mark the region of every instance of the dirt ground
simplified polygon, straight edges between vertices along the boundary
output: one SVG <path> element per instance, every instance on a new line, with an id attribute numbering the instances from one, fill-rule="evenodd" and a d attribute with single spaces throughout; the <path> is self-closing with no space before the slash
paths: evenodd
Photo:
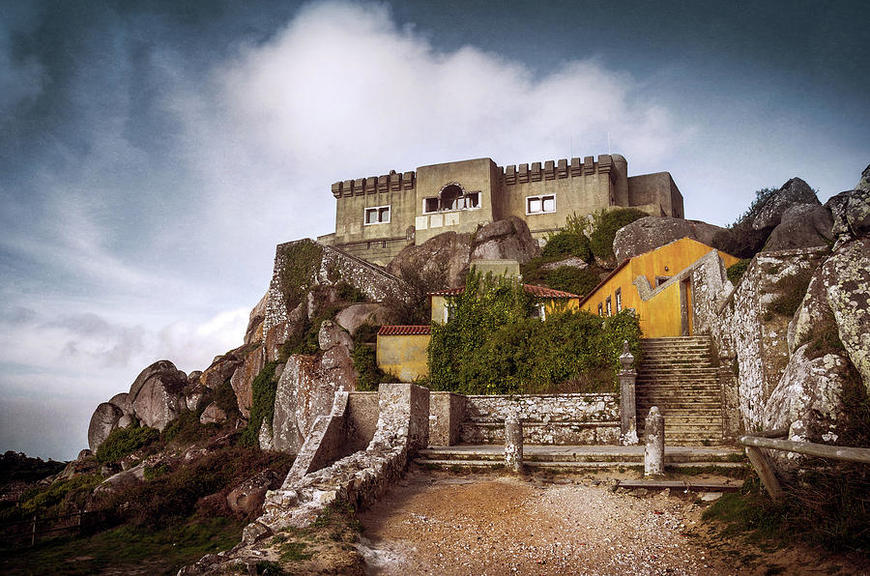
<path id="1" fill-rule="evenodd" d="M 600 575 L 629 574 L 644 575 L 843 574 L 866 574 L 860 567 L 828 559 L 820 560 L 817 551 L 797 549 L 764 554 L 741 543 L 724 541 L 701 522 L 701 514 L 708 504 L 695 493 L 672 492 L 628 492 L 611 490 L 607 482 L 592 476 L 558 476 L 551 480 L 491 474 L 459 475 L 415 469 L 373 507 L 358 516 L 364 528 L 361 550 L 372 574 L 388 575 L 434 574 L 439 576 L 525 574 L 534 575 Z"/>

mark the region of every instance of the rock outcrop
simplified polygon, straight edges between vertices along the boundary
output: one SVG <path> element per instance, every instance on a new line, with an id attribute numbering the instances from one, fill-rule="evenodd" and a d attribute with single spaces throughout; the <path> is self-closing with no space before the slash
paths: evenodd
<path id="1" fill-rule="evenodd" d="M 830 198 L 825 205 L 831 212 L 833 219 L 832 233 L 838 243 L 854 238 L 870 234 L 870 190 L 864 189 L 857 189 L 838 194 Z"/>
<path id="2" fill-rule="evenodd" d="M 614 238 L 613 249 L 617 263 L 652 250 L 676 240 L 687 237 L 708 245 L 712 245 L 714 236 L 718 233 L 723 232 L 723 228 L 703 222 L 670 217 L 659 217 L 650 216 L 636 220 L 618 230 Z"/>
<path id="3" fill-rule="evenodd" d="M 791 178 L 781 188 L 768 197 L 753 220 L 751 225 L 754 230 L 761 230 L 777 226 L 780 222 L 785 211 L 792 206 L 802 204 L 810 204 L 819 205 L 820 203 L 815 193 L 807 183 L 799 178 Z"/>
<path id="4" fill-rule="evenodd" d="M 235 371 L 230 380 L 231 386 L 235 394 L 239 410 L 244 418 L 249 418 L 250 414 L 250 410 L 253 400 L 252 391 L 253 382 L 265 365 L 266 361 L 266 351 L 264 347 L 260 346 L 251 351 L 245 356 L 244 361 Z"/>
<path id="5" fill-rule="evenodd" d="M 391 310 L 382 304 L 374 303 L 358 303 L 347 307 L 339 312 L 335 318 L 335 322 L 343 328 L 352 336 L 354 336 L 359 327 L 366 323 L 378 325 L 388 323 L 391 315 Z"/>
<path id="6" fill-rule="evenodd" d="M 172 421 L 178 417 L 180 412 L 187 407 L 182 401 L 181 394 L 188 381 L 187 375 L 176 368 L 172 362 L 165 360 L 154 363 L 143 371 L 132 385 L 129 394 L 135 415 L 143 425 L 156 428 L 161 431 Z"/>
<path id="7" fill-rule="evenodd" d="M 473 259 L 510 259 L 524 263 L 541 253 L 538 244 L 532 237 L 527 224 L 521 219 L 512 216 L 511 218 L 494 222 L 482 227 L 474 234 L 461 234 L 449 232 L 436 236 L 419 245 L 406 246 L 386 267 L 389 272 L 407 279 L 411 277 L 430 278 L 438 278 L 434 283 L 454 288 L 463 285 L 465 276 Z"/>
<path id="8" fill-rule="evenodd" d="M 291 355 L 287 360 L 277 386 L 272 427 L 272 446 L 274 450 L 292 453 L 297 452 L 317 417 L 329 413 L 337 390 L 351 391 L 356 389 L 357 379 L 351 355 L 353 342 L 349 335 L 339 326 L 327 320 L 322 325 L 318 335 L 319 346 L 322 351 L 321 356 Z"/>
<path id="9" fill-rule="evenodd" d="M 820 246 L 832 244 L 832 232 L 833 220 L 830 211 L 819 204 L 798 204 L 789 207 L 782 213 L 780 222 L 771 233 L 764 247 L 764 251 L 771 251 Z"/>
<path id="10" fill-rule="evenodd" d="M 256 512 L 260 512 L 268 490 L 274 489 L 280 486 L 281 480 L 273 470 L 267 469 L 262 472 L 248 479 L 228 493 L 226 498 L 229 508 L 234 512 L 241 515 L 248 516 Z"/>
<path id="11" fill-rule="evenodd" d="M 98 405 L 91 418 L 88 430 L 88 443 L 91 451 L 96 452 L 99 447 L 114 429 L 118 427 L 118 423 L 123 414 L 122 410 L 112 403 L 105 402 Z"/>

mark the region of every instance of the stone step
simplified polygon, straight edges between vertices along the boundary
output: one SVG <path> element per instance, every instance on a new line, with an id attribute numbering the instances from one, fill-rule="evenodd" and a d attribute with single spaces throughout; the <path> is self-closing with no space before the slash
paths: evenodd
<path id="1" fill-rule="evenodd" d="M 532 445 L 524 449 L 524 461 L 532 462 L 643 462 L 643 447 L 600 446 L 568 447 L 544 447 Z M 475 447 L 462 446 L 454 447 L 437 447 L 418 451 L 418 458 L 426 460 L 477 461 L 503 461 L 504 455 L 500 446 L 488 445 Z M 665 463 L 727 462 L 742 461 L 744 456 L 741 451 L 729 448 L 712 448 L 701 451 L 675 448 L 666 448 Z"/>
<path id="2" fill-rule="evenodd" d="M 532 470 L 542 469 L 571 471 L 576 470 L 636 469 L 643 470 L 643 461 L 589 462 L 549 462 L 529 461 L 524 458 L 524 466 Z M 463 461 L 418 459 L 413 460 L 416 464 L 429 467 L 435 467 L 445 469 L 467 469 L 472 470 L 501 468 L 505 463 L 488 460 L 467 460 Z M 710 468 L 735 469 L 746 468 L 746 464 L 738 462 L 705 462 L 701 461 L 686 463 L 665 463 L 665 469 L 698 468 Z"/>

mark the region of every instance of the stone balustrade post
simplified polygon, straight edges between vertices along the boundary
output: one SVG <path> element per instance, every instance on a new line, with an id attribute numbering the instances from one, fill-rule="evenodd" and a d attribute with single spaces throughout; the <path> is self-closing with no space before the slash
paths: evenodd
<path id="1" fill-rule="evenodd" d="M 638 444 L 636 421 L 636 399 L 635 388 L 637 373 L 633 366 L 634 358 L 629 349 L 628 341 L 624 339 L 623 352 L 619 357 L 619 361 L 622 367 L 618 374 L 620 386 L 620 444 L 625 445 L 634 445 Z"/>
<path id="2" fill-rule="evenodd" d="M 645 421 L 646 443 L 644 461 L 644 476 L 659 476 L 664 474 L 664 418 L 657 406 L 652 406 Z"/>
<path id="3" fill-rule="evenodd" d="M 523 468 L 523 431 L 522 424 L 517 416 L 511 415 L 505 419 L 505 464 L 508 469 L 516 473 L 521 473 Z"/>

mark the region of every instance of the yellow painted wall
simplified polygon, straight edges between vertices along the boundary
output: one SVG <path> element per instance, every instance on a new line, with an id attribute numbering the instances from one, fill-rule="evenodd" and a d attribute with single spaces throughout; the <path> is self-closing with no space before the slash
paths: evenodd
<path id="1" fill-rule="evenodd" d="M 544 301 L 545 311 L 547 315 L 557 312 L 575 311 L 579 310 L 579 306 L 580 298 L 561 298 L 559 299 L 549 299 Z"/>
<path id="2" fill-rule="evenodd" d="M 419 378 L 428 376 L 428 347 L 430 339 L 430 335 L 379 335 L 377 339 L 377 350 L 376 355 L 378 367 L 382 370 L 397 377 L 402 382 L 412 382 Z"/>
<path id="3" fill-rule="evenodd" d="M 683 238 L 651 251 L 633 258 L 593 293 L 583 305 L 583 309 L 597 314 L 599 303 L 606 312 L 606 298 L 611 297 L 613 314 L 617 313 L 615 293 L 617 289 L 621 289 L 622 299 L 622 309 L 632 308 L 638 313 L 642 332 L 645 337 L 681 336 L 682 332 L 682 324 L 680 290 L 680 283 L 676 282 L 649 300 L 644 302 L 633 282 L 639 276 L 645 276 L 654 291 L 656 287 L 655 280 L 657 276 L 673 276 L 690 266 L 714 248 L 688 238 Z M 718 252 L 727 268 L 735 263 L 740 259 L 722 252 Z"/>

